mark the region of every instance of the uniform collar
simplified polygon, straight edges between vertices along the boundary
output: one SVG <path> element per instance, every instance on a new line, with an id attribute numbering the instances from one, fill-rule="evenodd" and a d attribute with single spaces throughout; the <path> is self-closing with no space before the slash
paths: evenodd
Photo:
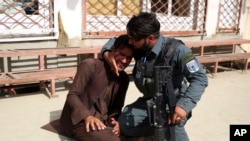
<path id="1" fill-rule="evenodd" d="M 156 43 L 152 49 L 150 53 L 154 53 L 157 57 L 158 56 L 163 46 L 164 43 L 165 45 L 166 40 L 165 42 L 165 37 L 161 35 L 160 35 Z"/>

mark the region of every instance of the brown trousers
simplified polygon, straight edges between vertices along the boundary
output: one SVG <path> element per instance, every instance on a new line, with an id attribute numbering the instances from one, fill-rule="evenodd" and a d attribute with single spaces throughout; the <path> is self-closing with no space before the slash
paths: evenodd
<path id="1" fill-rule="evenodd" d="M 86 130 L 85 125 L 84 123 L 80 123 L 76 125 L 75 125 L 73 129 L 73 137 L 78 141 L 154 141 L 154 137 L 151 136 L 147 137 L 129 137 L 121 136 L 119 137 L 112 132 L 113 129 L 111 127 L 107 127 L 105 130 L 97 131 L 91 131 L 87 133 Z"/>
<path id="2" fill-rule="evenodd" d="M 86 130 L 85 125 L 84 123 L 80 123 L 80 124 L 74 126 L 73 131 L 73 137 L 78 141 L 120 141 L 120 138 L 111 131 L 114 130 L 110 127 L 107 127 L 106 129 L 99 131 L 91 131 L 87 133 Z"/>

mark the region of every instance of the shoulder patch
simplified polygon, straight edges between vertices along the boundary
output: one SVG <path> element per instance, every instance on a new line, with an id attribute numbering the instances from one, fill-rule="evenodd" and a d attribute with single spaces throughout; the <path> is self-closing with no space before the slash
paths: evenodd
<path id="1" fill-rule="evenodd" d="M 187 63 L 186 64 L 187 67 L 190 73 L 193 73 L 198 71 L 199 70 L 199 66 L 194 58 L 193 60 L 192 60 Z"/>
<path id="2" fill-rule="evenodd" d="M 183 63 L 184 64 L 185 64 L 190 61 L 196 58 L 195 57 L 192 53 L 193 52 L 189 52 L 185 54 L 181 57 L 181 59 Z"/>

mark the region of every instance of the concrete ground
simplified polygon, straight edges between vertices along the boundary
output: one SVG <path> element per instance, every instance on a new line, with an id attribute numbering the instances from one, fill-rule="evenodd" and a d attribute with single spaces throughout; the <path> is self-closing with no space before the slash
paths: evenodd
<path id="1" fill-rule="evenodd" d="M 233 71 L 221 72 L 217 74 L 215 78 L 211 78 L 209 74 L 209 85 L 201 100 L 193 111 L 193 117 L 186 123 L 186 129 L 189 135 L 191 141 L 229 141 L 229 124 L 250 124 L 250 101 L 249 103 L 250 95 L 250 70 L 243 74 L 241 71 L 235 70 Z M 59 97 L 50 99 L 44 94 L 40 93 L 30 93 L 26 95 L 22 95 L 13 97 L 0 97 L 0 141 L 71 141 L 69 139 L 54 133 L 41 129 L 40 127 L 53 120 L 59 118 L 67 94 L 67 90 L 57 91 Z M 126 104 L 133 102 L 140 94 L 135 87 L 133 82 L 131 82 L 126 99 Z"/>

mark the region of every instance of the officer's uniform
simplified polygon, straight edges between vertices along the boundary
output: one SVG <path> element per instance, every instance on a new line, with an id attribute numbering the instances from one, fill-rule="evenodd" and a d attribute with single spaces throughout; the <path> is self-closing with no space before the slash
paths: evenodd
<path id="1" fill-rule="evenodd" d="M 165 47 L 167 42 L 168 42 L 169 38 L 160 36 L 157 42 L 150 52 L 148 52 L 144 55 L 135 56 L 136 63 L 133 71 L 134 81 L 138 89 L 143 93 L 143 97 L 141 97 L 131 104 L 125 107 L 122 114 L 119 119 L 121 130 L 124 135 L 129 136 L 150 136 L 154 134 L 152 125 L 150 127 L 147 111 L 147 106 L 146 101 L 154 96 L 154 82 L 152 77 L 145 75 L 143 70 L 152 69 L 152 66 L 147 68 L 147 66 L 141 64 L 150 64 L 152 60 L 155 60 L 158 56 L 163 48 Z M 191 111 L 196 105 L 208 84 L 208 80 L 206 75 L 201 65 L 192 53 L 191 49 L 183 45 L 179 45 L 175 51 L 170 63 L 173 68 L 173 83 L 175 90 L 179 89 L 179 93 L 177 96 L 177 105 L 182 108 L 190 115 Z M 187 116 L 180 124 L 175 126 L 175 135 L 176 141 L 187 141 L 189 140 L 184 128 L 184 126 L 187 120 Z M 103 46 L 102 52 L 107 49 L 110 49 L 115 39 L 112 39 Z M 189 84 L 183 83 L 185 78 Z M 146 68 L 141 68 L 145 66 Z"/>

